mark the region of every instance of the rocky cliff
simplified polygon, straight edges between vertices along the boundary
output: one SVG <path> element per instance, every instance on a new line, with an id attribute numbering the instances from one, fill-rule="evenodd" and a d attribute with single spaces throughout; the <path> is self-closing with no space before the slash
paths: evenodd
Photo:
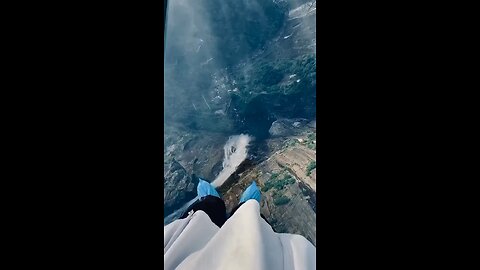
<path id="1" fill-rule="evenodd" d="M 293 233 L 303 235 L 316 246 L 316 169 L 312 166 L 316 161 L 316 128 L 306 125 L 295 129 L 298 135 L 280 137 L 269 139 L 265 142 L 270 149 L 266 159 L 257 164 L 250 164 L 247 169 L 243 168 L 229 185 L 222 186 L 219 190 L 222 195 L 227 207 L 228 212 L 238 204 L 241 194 L 252 181 L 256 181 L 262 192 L 261 211 L 277 232 Z"/>
<path id="2" fill-rule="evenodd" d="M 189 6 L 188 1 L 182 0 L 172 11 L 184 15 L 169 26 L 170 44 L 166 48 L 167 61 L 165 65 L 165 125 L 164 153 L 165 213 L 168 214 L 196 196 L 196 179 L 192 174 L 212 182 L 222 169 L 224 154 L 223 148 L 230 135 L 245 133 L 256 138 L 248 147 L 248 157 L 218 190 L 225 201 L 228 211 L 238 204 L 239 197 L 245 188 L 254 180 L 262 190 L 261 211 L 276 231 L 301 234 L 316 245 L 316 124 L 315 120 L 316 108 L 316 18 L 316 1 L 290 0 L 260 1 L 263 11 L 255 9 L 244 0 L 232 1 L 204 0 L 195 2 L 195 6 Z M 192 9 L 207 7 L 222 6 L 224 12 L 218 17 L 205 11 L 206 18 Z M 237 10 L 248 13 L 239 21 Z M 256 20 L 258 13 L 266 17 L 261 20 Z M 181 38 L 188 35 L 188 41 Z M 247 27 L 249 23 L 256 27 Z"/>
<path id="3" fill-rule="evenodd" d="M 261 211 L 277 232 L 285 232 L 303 235 L 315 245 L 316 241 L 316 135 L 316 126 L 315 121 L 308 122 L 303 119 L 283 119 L 277 123 L 282 123 L 284 133 L 262 141 L 253 141 L 249 148 L 249 156 L 225 182 L 218 190 L 226 204 L 228 213 L 238 204 L 241 194 L 252 181 L 256 181 L 262 192 Z M 205 172 L 211 174 L 213 178 L 208 178 L 201 174 L 201 170 L 193 166 L 184 167 L 172 157 L 164 176 L 165 186 L 165 211 L 167 215 L 179 208 L 186 202 L 195 197 L 198 180 L 188 175 L 200 172 L 199 176 L 209 181 L 213 180 L 218 174 L 219 169 L 215 172 L 207 165 Z M 209 157 L 207 163 L 221 163 L 224 155 L 204 155 L 203 153 L 210 151 L 220 151 L 220 146 L 225 143 L 226 138 L 217 144 L 217 150 L 212 149 L 210 138 L 198 139 L 197 137 L 195 147 L 188 147 L 193 140 L 187 140 L 182 144 L 177 143 L 177 147 L 182 150 L 174 153 L 188 164 L 186 158 L 198 161 L 198 156 Z M 170 156 L 174 155 L 171 151 Z"/>
<path id="4" fill-rule="evenodd" d="M 175 210 L 182 206 L 185 202 L 190 200 L 197 196 L 197 192 L 196 190 L 198 182 L 198 179 L 190 177 L 184 167 L 180 165 L 177 161 L 173 159 L 170 163 L 167 171 L 164 175 L 164 217 L 167 216 Z"/>

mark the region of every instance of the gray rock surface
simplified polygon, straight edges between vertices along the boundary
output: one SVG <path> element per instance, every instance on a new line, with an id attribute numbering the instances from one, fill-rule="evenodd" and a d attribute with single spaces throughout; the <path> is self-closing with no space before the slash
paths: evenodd
<path id="1" fill-rule="evenodd" d="M 196 197 L 196 187 L 198 183 L 198 178 L 192 179 L 187 173 L 184 167 L 174 159 L 169 165 L 168 169 L 164 176 L 164 217 L 169 215 L 171 213 L 176 209 L 180 208 L 183 204 Z"/>
<path id="2" fill-rule="evenodd" d="M 238 204 L 242 193 L 254 180 L 261 189 L 261 196 L 260 211 L 270 223 L 276 232 L 301 234 L 316 246 L 316 183 L 315 170 L 307 176 L 307 167 L 310 162 L 316 160 L 316 149 L 308 147 L 312 141 L 316 130 L 310 127 L 307 121 L 299 119 L 284 119 L 277 122 L 278 126 L 296 135 L 289 137 L 279 137 L 271 138 L 266 141 L 269 151 L 262 154 L 268 157 L 257 163 L 252 163 L 239 173 L 231 183 L 226 183 L 219 191 L 226 204 L 227 212 L 231 211 Z M 279 183 L 286 175 L 290 175 L 295 181 L 281 187 Z M 275 201 L 280 197 L 287 197 L 289 202 L 282 204 Z M 274 185 L 267 188 L 267 181 Z M 279 176 L 273 178 L 274 173 Z"/>
<path id="3" fill-rule="evenodd" d="M 302 132 L 302 128 L 306 126 L 308 124 L 308 120 L 300 118 L 296 118 L 298 119 L 279 119 L 273 122 L 269 130 L 269 134 L 273 137 L 292 136 Z"/>

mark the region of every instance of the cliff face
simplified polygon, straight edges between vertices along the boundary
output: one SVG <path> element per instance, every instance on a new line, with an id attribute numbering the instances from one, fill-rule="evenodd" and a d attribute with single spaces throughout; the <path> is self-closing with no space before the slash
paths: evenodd
<path id="1" fill-rule="evenodd" d="M 217 189 L 226 205 L 228 214 L 238 204 L 239 198 L 245 189 L 254 180 L 261 189 L 261 212 L 277 232 L 292 233 L 303 235 L 316 245 L 316 142 L 316 121 L 308 122 L 304 119 L 283 119 L 272 125 L 282 124 L 282 133 L 263 141 L 253 141 L 249 148 L 249 156 L 226 181 L 222 186 Z M 165 188 L 164 193 L 165 212 L 166 216 L 196 196 L 196 187 L 199 179 L 190 175 L 195 174 L 211 182 L 217 176 L 222 166 L 212 166 L 212 164 L 221 164 L 223 157 L 223 146 L 227 140 L 220 135 L 200 136 L 185 134 L 183 138 L 189 138 L 179 140 L 167 155 L 171 160 L 167 165 L 164 177 Z M 204 177 L 207 173 L 212 177 Z M 181 160 L 185 167 L 177 159 Z"/>
<path id="2" fill-rule="evenodd" d="M 175 210 L 182 206 L 186 202 L 192 199 L 197 196 L 196 188 L 198 184 L 198 179 L 192 179 L 187 173 L 187 172 L 183 166 L 174 159 L 169 165 L 167 172 L 164 175 L 164 217 L 167 216 Z"/>
<path id="3" fill-rule="evenodd" d="M 248 133 L 256 137 L 267 137 L 270 124 L 278 118 L 313 118 L 315 114 L 316 58 L 315 54 L 316 42 L 315 3 L 310 1 L 235 1 L 204 0 L 200 1 L 175 1 L 169 9 L 169 16 L 173 21 L 169 22 L 166 45 L 165 82 L 165 119 L 169 124 L 180 123 L 191 129 L 228 134 Z M 211 12 L 221 7 L 222 12 Z"/>
<path id="4" fill-rule="evenodd" d="M 316 160 L 316 129 L 308 126 L 295 130 L 299 135 L 270 139 L 266 141 L 270 150 L 265 160 L 257 164 L 250 164 L 249 168 L 236 175 L 235 180 L 220 188 L 219 190 L 227 206 L 227 211 L 231 211 L 238 203 L 242 192 L 250 185 L 252 181 L 256 181 L 262 192 L 261 207 L 261 212 L 272 225 L 275 231 L 279 232 L 301 234 L 316 245 L 316 168 L 312 168 Z"/>
<path id="5" fill-rule="evenodd" d="M 222 169 L 223 151 L 224 145 L 228 138 L 224 135 L 219 133 L 195 132 L 170 126 L 165 129 L 164 140 L 164 217 L 167 216 L 187 202 L 196 197 L 196 190 L 198 182 L 198 176 L 208 181 L 212 181 Z"/>
<path id="6" fill-rule="evenodd" d="M 165 83 L 164 181 L 165 211 L 166 215 L 177 209 L 196 195 L 196 175 L 208 181 L 213 181 L 221 170 L 224 153 L 223 147 L 229 136 L 243 133 L 256 137 L 248 148 L 248 157 L 218 190 L 224 200 L 229 211 L 238 204 L 240 195 L 253 180 L 262 188 L 261 211 L 276 231 L 301 234 L 316 245 L 316 209 L 315 205 L 316 189 L 316 125 L 314 120 L 316 112 L 316 17 L 316 2 L 305 0 L 288 0 L 260 1 L 266 21 L 259 21 L 251 5 L 243 6 L 251 2 L 238 1 L 202 0 L 194 1 L 198 7 L 190 8 L 187 1 L 178 1 L 176 9 L 170 10 L 186 16 L 176 16 L 177 20 L 169 26 L 170 39 L 166 51 L 165 77 L 169 78 Z M 224 12 L 221 18 L 211 12 L 213 7 L 223 6 Z M 258 23 L 255 27 L 247 27 L 248 20 Z M 242 10 L 246 12 L 240 21 L 237 13 Z M 238 34 L 251 36 L 247 44 L 242 44 L 248 40 Z M 190 14 L 199 14 L 195 19 Z M 206 12 L 193 12 L 199 9 Z"/>

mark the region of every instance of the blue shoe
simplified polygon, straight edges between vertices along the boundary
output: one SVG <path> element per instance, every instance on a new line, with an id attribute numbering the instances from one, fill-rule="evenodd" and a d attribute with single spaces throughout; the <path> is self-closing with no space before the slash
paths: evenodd
<path id="1" fill-rule="evenodd" d="M 240 199 L 240 203 L 246 202 L 246 201 L 250 199 L 254 199 L 258 201 L 260 204 L 261 195 L 260 191 L 257 186 L 254 180 L 251 185 L 244 191 Z"/>
<path id="2" fill-rule="evenodd" d="M 200 198 L 210 195 L 213 196 L 220 198 L 220 196 L 213 186 L 209 183 L 199 178 L 199 182 L 197 188 L 197 196 Z"/>

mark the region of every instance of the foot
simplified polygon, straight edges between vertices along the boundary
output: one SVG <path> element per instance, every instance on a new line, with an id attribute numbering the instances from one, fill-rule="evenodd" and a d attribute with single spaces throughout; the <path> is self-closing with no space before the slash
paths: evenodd
<path id="1" fill-rule="evenodd" d="M 258 201 L 260 204 L 261 195 L 260 191 L 256 185 L 255 181 L 253 181 L 251 185 L 244 191 L 240 199 L 240 203 L 241 203 L 245 202 L 250 199 L 254 199 Z"/>
<path id="2" fill-rule="evenodd" d="M 199 178 L 199 182 L 197 188 L 197 194 L 199 198 L 201 198 L 209 195 L 214 196 L 220 198 L 220 196 L 213 186 L 209 183 Z"/>

